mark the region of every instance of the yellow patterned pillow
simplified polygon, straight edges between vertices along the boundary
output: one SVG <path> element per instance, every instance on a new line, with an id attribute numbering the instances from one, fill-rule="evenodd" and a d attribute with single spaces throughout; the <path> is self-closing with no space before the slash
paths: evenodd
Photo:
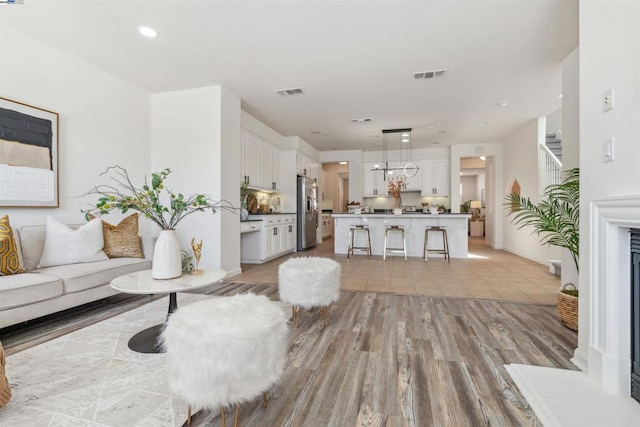
<path id="1" fill-rule="evenodd" d="M 20 265 L 17 247 L 10 224 L 8 215 L 0 216 L 0 276 L 16 274 L 25 272 Z"/>
<path id="2" fill-rule="evenodd" d="M 117 225 L 112 225 L 102 220 L 104 241 L 104 251 L 109 258 L 131 257 L 136 258 L 145 258 L 141 246 L 140 238 L 138 234 L 138 214 L 136 213 L 125 218 Z"/>

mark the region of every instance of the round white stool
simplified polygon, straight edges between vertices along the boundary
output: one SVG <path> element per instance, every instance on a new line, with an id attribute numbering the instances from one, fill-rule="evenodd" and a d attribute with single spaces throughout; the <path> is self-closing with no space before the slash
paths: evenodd
<path id="1" fill-rule="evenodd" d="M 204 408 L 215 410 L 220 408 L 222 423 L 226 425 L 224 411 L 231 404 L 235 404 L 235 423 L 237 424 L 238 404 L 252 399 L 262 394 L 264 408 L 268 402 L 266 392 L 279 380 L 284 368 L 288 346 L 288 315 L 279 305 L 266 297 L 252 294 L 240 294 L 235 296 L 206 299 L 178 308 L 170 317 L 160 339 L 162 347 L 166 350 L 168 381 L 170 390 L 189 404 L 187 423 L 190 425 L 192 407 L 197 409 Z"/>
<path id="2" fill-rule="evenodd" d="M 292 305 L 292 320 L 295 327 L 299 327 L 300 322 L 301 308 L 319 307 L 325 326 L 328 325 L 328 318 L 327 307 L 339 299 L 340 281 L 341 268 L 339 263 L 331 259 L 319 257 L 297 257 L 288 260 L 279 266 L 278 278 L 279 282 L 279 293 L 281 301 Z"/>

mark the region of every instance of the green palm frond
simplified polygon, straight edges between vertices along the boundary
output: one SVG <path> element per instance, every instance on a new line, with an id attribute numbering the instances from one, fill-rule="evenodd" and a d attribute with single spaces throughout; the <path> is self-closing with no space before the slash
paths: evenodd
<path id="1" fill-rule="evenodd" d="M 549 185 L 545 190 L 541 201 L 535 204 L 529 199 L 513 193 L 508 194 L 505 198 L 505 208 L 508 215 L 512 216 L 512 222 L 519 229 L 530 226 L 540 238 L 541 243 L 557 246 L 568 249 L 578 270 L 579 238 L 579 167 L 565 171 L 562 183 Z"/>

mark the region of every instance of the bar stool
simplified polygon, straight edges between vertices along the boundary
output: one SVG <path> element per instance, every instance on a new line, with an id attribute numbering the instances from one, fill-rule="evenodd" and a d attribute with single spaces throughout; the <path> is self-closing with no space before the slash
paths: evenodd
<path id="1" fill-rule="evenodd" d="M 446 227 L 442 226 L 428 226 L 425 228 L 424 251 L 424 259 L 427 263 L 429 253 L 439 254 L 443 254 L 445 259 L 450 263 L 450 259 L 448 243 Z M 428 249 L 428 244 L 429 232 L 439 232 L 442 234 L 443 246 L 441 249 Z"/>
<path id="2" fill-rule="evenodd" d="M 403 253 L 405 261 L 407 260 L 406 243 L 405 232 L 403 226 L 394 225 L 390 225 L 385 227 L 384 247 L 383 260 L 386 260 L 387 253 Z M 396 247 L 387 247 L 387 238 L 389 233 L 393 233 L 395 232 L 400 232 L 401 234 L 403 244 L 402 248 Z"/>
<path id="3" fill-rule="evenodd" d="M 355 253 L 353 251 L 366 251 L 368 256 L 371 257 L 371 244 L 370 231 L 367 225 L 355 225 L 350 228 L 349 233 L 349 237 L 348 258 Z M 354 242 L 357 232 L 366 232 L 367 236 L 367 240 L 365 242 L 366 246 L 354 246 Z"/>

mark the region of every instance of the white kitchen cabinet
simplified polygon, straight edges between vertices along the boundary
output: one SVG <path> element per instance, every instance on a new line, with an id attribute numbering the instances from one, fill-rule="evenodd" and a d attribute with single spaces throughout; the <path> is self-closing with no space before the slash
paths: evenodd
<path id="1" fill-rule="evenodd" d="M 244 263 L 262 263 L 278 257 L 287 253 L 296 251 L 296 214 L 271 214 L 269 215 L 251 215 L 250 220 L 260 220 L 262 225 L 261 231 L 245 233 L 241 234 L 241 261 Z"/>
<path id="2" fill-rule="evenodd" d="M 282 192 L 284 188 L 282 179 L 283 175 L 283 159 L 282 152 L 279 150 L 273 150 L 272 155 L 272 172 L 273 190 Z"/>
<path id="3" fill-rule="evenodd" d="M 247 131 L 243 131 L 242 137 L 243 145 L 243 180 L 249 184 L 249 188 L 270 191 L 279 190 L 282 186 L 282 151 L 261 138 Z"/>
<path id="4" fill-rule="evenodd" d="M 422 192 L 423 184 L 423 180 L 422 176 L 423 170 L 422 162 L 414 161 L 410 167 L 406 167 L 407 163 L 403 164 L 403 170 L 406 170 L 406 174 L 407 173 L 414 176 L 404 176 L 405 180 L 405 187 L 402 191 L 418 191 Z"/>
<path id="5" fill-rule="evenodd" d="M 302 153 L 298 152 L 296 155 L 296 167 L 297 175 L 306 176 L 312 179 L 316 180 L 319 178 L 320 168 L 320 163 L 314 160 Z"/>
<path id="6" fill-rule="evenodd" d="M 322 238 L 325 239 L 331 237 L 333 234 L 333 220 L 331 215 L 327 214 L 323 214 L 322 217 Z"/>
<path id="7" fill-rule="evenodd" d="M 436 160 L 434 161 L 424 161 L 422 164 L 422 187 L 421 196 L 450 196 L 450 179 L 449 164 L 448 160 Z"/>
<path id="8" fill-rule="evenodd" d="M 260 148 L 260 178 L 259 185 L 265 188 L 273 189 L 273 173 L 272 175 L 273 167 L 273 149 L 267 145 L 263 143 Z"/>
<path id="9" fill-rule="evenodd" d="M 370 163 L 364 163 L 363 170 L 364 177 L 364 188 L 363 197 L 383 197 L 388 195 L 388 183 L 385 178 L 385 171 L 381 169 L 376 169 L 375 165 L 382 166 L 382 162 L 372 162 Z"/>
<path id="10" fill-rule="evenodd" d="M 242 161 L 243 169 L 243 173 L 244 181 L 253 186 L 259 186 L 261 177 L 260 173 L 261 165 L 260 148 L 262 144 L 261 140 L 252 134 L 243 132 L 242 139 L 243 163 Z"/>

